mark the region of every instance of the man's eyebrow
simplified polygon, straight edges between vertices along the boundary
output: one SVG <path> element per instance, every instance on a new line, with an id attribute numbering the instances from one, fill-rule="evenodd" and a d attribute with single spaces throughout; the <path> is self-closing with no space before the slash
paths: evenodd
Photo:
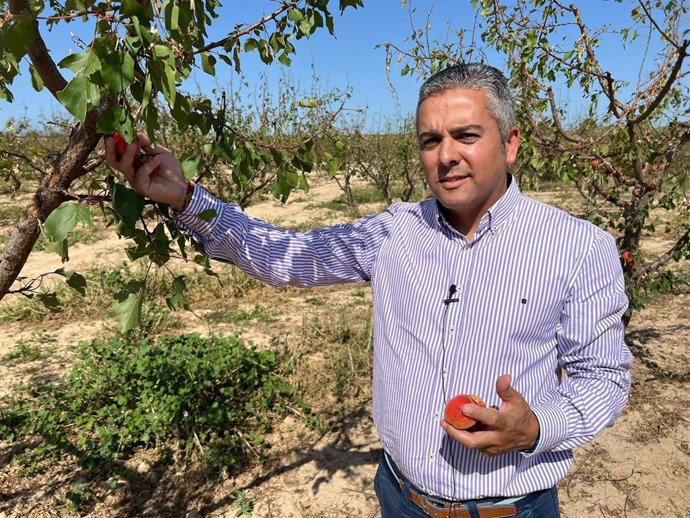
<path id="1" fill-rule="evenodd" d="M 476 124 L 470 124 L 464 125 L 454 127 L 450 129 L 450 133 L 465 133 L 474 131 L 475 132 L 480 132 L 484 130 L 483 126 Z"/>

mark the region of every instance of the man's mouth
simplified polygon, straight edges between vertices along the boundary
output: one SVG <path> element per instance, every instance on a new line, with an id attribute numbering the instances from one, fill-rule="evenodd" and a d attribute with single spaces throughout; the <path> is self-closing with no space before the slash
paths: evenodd
<path id="1" fill-rule="evenodd" d="M 465 175 L 451 174 L 439 179 L 439 183 L 440 183 L 445 187 L 454 187 L 459 185 L 469 178 L 469 175 Z"/>

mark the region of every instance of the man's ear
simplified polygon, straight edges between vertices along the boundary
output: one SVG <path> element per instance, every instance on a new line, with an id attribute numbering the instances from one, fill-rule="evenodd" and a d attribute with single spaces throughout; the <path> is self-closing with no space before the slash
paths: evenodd
<path id="1" fill-rule="evenodd" d="M 506 160 L 506 164 L 512 164 L 515 162 L 520 143 L 520 132 L 518 127 L 514 125 L 510 130 L 505 142 Z"/>

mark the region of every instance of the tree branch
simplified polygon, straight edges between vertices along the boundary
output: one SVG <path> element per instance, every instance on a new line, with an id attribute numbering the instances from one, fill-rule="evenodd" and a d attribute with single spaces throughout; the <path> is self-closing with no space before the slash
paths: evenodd
<path id="1" fill-rule="evenodd" d="M 670 261 L 676 252 L 680 251 L 690 246 L 690 230 L 687 230 L 667 252 L 655 260 L 644 265 L 642 269 L 645 275 L 651 273 Z"/>
<path id="2" fill-rule="evenodd" d="M 583 142 L 582 138 L 572 134 L 568 133 L 563 127 L 561 123 L 560 118 L 558 114 L 558 108 L 556 104 L 555 97 L 552 88 L 547 88 L 547 93 L 551 109 L 552 119 L 559 134 L 565 139 L 569 141 L 574 143 L 579 144 Z"/>
<path id="3" fill-rule="evenodd" d="M 0 156 L 4 155 L 9 156 L 20 159 L 28 163 L 30 167 L 36 171 L 42 176 L 46 174 L 45 170 L 39 166 L 28 157 L 22 154 L 9 151 L 1 151 Z"/>
<path id="4" fill-rule="evenodd" d="M 35 68 L 42 80 L 46 88 L 57 98 L 57 93 L 65 88 L 67 82 L 59 71 L 55 63 L 52 59 L 39 30 L 38 22 L 34 20 L 36 36 L 26 47 L 27 52 Z M 26 11 L 31 12 L 29 4 L 27 0 L 8 0 L 9 10 L 12 15 L 18 15 Z"/>
<path id="5" fill-rule="evenodd" d="M 644 10 L 645 14 L 652 24 L 663 38 L 671 45 L 679 51 L 681 50 L 681 46 L 669 36 L 666 33 L 653 17 L 648 7 L 643 0 L 639 0 L 638 2 L 643 10 Z"/>
<path id="6" fill-rule="evenodd" d="M 687 49 L 690 44 L 690 40 L 685 40 L 678 50 L 678 55 L 675 63 L 665 83 L 654 100 L 648 105 L 645 111 L 630 122 L 635 125 L 639 124 L 653 114 L 656 109 L 670 90 L 676 80 L 685 58 L 688 54 Z"/>
<path id="7" fill-rule="evenodd" d="M 282 13 L 298 5 L 299 1 L 292 1 L 280 7 L 270 14 L 265 16 L 253 24 L 242 29 L 239 29 L 220 40 L 216 41 L 194 51 L 192 54 L 200 54 L 216 48 L 225 46 L 227 43 L 237 39 L 265 25 L 272 20 L 276 19 Z"/>

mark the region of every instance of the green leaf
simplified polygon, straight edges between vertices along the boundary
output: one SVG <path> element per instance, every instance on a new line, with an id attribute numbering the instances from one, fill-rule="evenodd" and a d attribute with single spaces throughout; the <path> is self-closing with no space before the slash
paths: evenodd
<path id="1" fill-rule="evenodd" d="M 29 71 L 31 76 L 31 80 L 32 86 L 38 93 L 44 88 L 44 84 L 42 79 L 33 65 L 32 63 L 29 67 Z"/>
<path id="2" fill-rule="evenodd" d="M 53 313 L 59 312 L 61 308 L 56 293 L 52 292 L 50 293 L 40 293 L 36 295 L 39 301 L 48 309 Z"/>
<path id="3" fill-rule="evenodd" d="M 100 115 L 97 124 L 97 130 L 101 133 L 107 134 L 115 132 L 119 133 L 128 142 L 133 142 L 135 134 L 134 123 L 131 113 L 120 106 L 111 106 Z"/>
<path id="4" fill-rule="evenodd" d="M 65 203 L 57 208 L 49 215 L 44 224 L 44 232 L 51 241 L 57 242 L 65 240 L 67 236 L 75 227 L 78 222 L 82 222 L 90 226 L 93 225 L 93 217 L 88 207 L 77 203 Z"/>
<path id="5" fill-rule="evenodd" d="M 65 263 L 69 261 L 69 247 L 67 239 L 63 239 L 62 241 L 54 242 L 50 242 L 46 247 L 46 251 L 50 252 L 54 252 L 61 257 L 61 262 Z"/>
<path id="6" fill-rule="evenodd" d="M 170 48 L 164 45 L 155 45 L 153 49 L 153 57 L 149 62 L 149 69 L 151 73 L 153 82 L 163 93 L 170 107 L 175 107 L 176 89 L 176 75 L 175 58 Z"/>
<path id="7" fill-rule="evenodd" d="M 131 232 L 133 232 L 137 221 L 140 217 L 143 211 L 145 204 L 145 198 L 132 190 L 121 184 L 116 184 L 113 189 L 113 208 L 120 216 L 123 222 Z"/>
<path id="8" fill-rule="evenodd" d="M 293 8 L 288 10 L 287 16 L 290 21 L 296 22 L 300 22 L 302 21 L 304 17 L 301 11 Z"/>
<path id="9" fill-rule="evenodd" d="M 88 80 L 83 72 L 74 76 L 74 77 L 63 90 L 57 93 L 57 98 L 68 111 L 80 121 L 84 121 L 87 109 L 92 103 L 98 101 L 99 97 L 98 89 L 92 82 Z"/>
<path id="10" fill-rule="evenodd" d="M 61 68 L 66 68 L 76 73 L 83 72 L 87 75 L 97 71 L 101 70 L 101 62 L 99 57 L 94 51 L 89 51 L 82 53 L 70 54 L 60 61 L 57 65 Z"/>
<path id="11" fill-rule="evenodd" d="M 164 11 L 166 27 L 171 31 L 175 31 L 179 29 L 180 7 L 176 1 L 167 0 L 164 7 Z"/>
<path id="12" fill-rule="evenodd" d="M 185 177 L 189 180 L 194 179 L 197 175 L 199 170 L 199 166 L 201 159 L 197 157 L 193 158 L 188 158 L 182 161 L 180 165 L 182 171 Z"/>
<path id="13" fill-rule="evenodd" d="M 170 310 L 174 311 L 180 308 L 189 309 L 185 294 L 187 288 L 184 274 L 174 278 L 171 289 L 171 296 L 165 299 Z"/>
<path id="14" fill-rule="evenodd" d="M 120 13 L 122 17 L 131 18 L 136 17 L 141 22 L 147 22 L 151 20 L 151 15 L 148 8 L 149 3 L 145 2 L 143 5 L 137 0 L 123 0 L 120 9 Z"/>
<path id="15" fill-rule="evenodd" d="M 64 275 L 66 279 L 66 283 L 73 289 L 82 295 L 85 295 L 85 292 L 87 284 L 86 279 L 80 274 L 76 272 L 70 271 L 65 271 Z"/>
<path id="16" fill-rule="evenodd" d="M 108 49 L 101 57 L 102 68 L 101 69 L 101 75 L 104 86 L 114 93 L 121 92 L 134 82 L 134 60 L 130 54 L 126 52 L 112 50 Z"/>
<path id="17" fill-rule="evenodd" d="M 67 10 L 74 11 L 82 11 L 86 9 L 86 0 L 67 0 L 65 3 L 65 7 Z"/>
<path id="18" fill-rule="evenodd" d="M 211 208 L 209 208 L 197 214 L 197 217 L 202 220 L 206 222 L 210 222 L 212 219 L 216 217 L 217 213 L 215 209 Z"/>
<path id="19" fill-rule="evenodd" d="M 363 0 L 340 0 L 339 5 L 341 13 L 347 8 L 350 7 L 354 8 L 363 7 Z M 407 0 L 402 0 L 402 6 L 404 9 Z"/>
<path id="20" fill-rule="evenodd" d="M 216 58 L 212 55 L 206 52 L 201 54 L 202 70 L 211 76 L 215 76 L 215 68 Z"/>
<path id="21" fill-rule="evenodd" d="M 115 295 L 115 299 L 113 305 L 115 315 L 120 325 L 120 331 L 123 333 L 140 325 L 141 321 L 141 312 L 143 303 L 145 288 L 145 283 L 142 281 L 130 281 L 122 290 Z"/>
<path id="22" fill-rule="evenodd" d="M 244 50 L 245 52 L 249 52 L 258 48 L 259 48 L 259 41 L 253 38 L 247 38 L 249 39 L 245 40 L 244 46 Z"/>
<path id="23" fill-rule="evenodd" d="M 315 28 L 315 20 L 312 12 L 310 15 L 304 19 L 302 21 L 299 25 L 299 29 L 302 34 L 307 36 L 311 35 Z"/>
<path id="24" fill-rule="evenodd" d="M 15 15 L 12 20 L 0 28 L 0 47 L 4 52 L 13 56 L 19 61 L 26 53 L 26 45 L 30 42 L 37 36 L 36 27 L 33 18 L 29 17 L 22 19 Z"/>
<path id="25" fill-rule="evenodd" d="M 282 64 L 286 66 L 291 66 L 292 61 L 290 57 L 285 52 L 281 54 L 280 54 L 278 58 L 278 61 Z"/>

